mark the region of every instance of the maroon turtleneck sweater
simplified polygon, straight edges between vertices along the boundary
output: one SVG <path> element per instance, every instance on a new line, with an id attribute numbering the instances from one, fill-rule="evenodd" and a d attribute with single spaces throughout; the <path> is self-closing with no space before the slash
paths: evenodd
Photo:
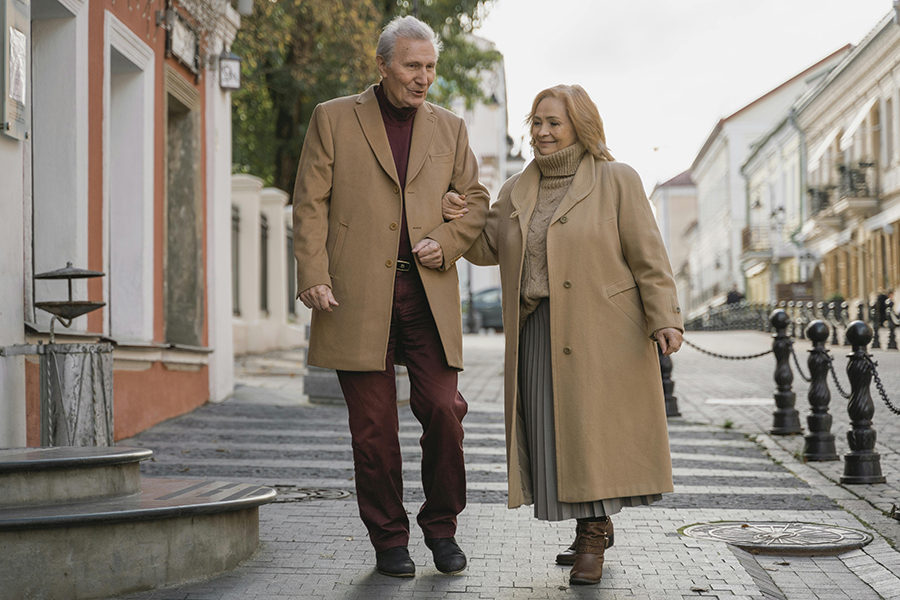
<path id="1" fill-rule="evenodd" d="M 416 107 L 401 108 L 395 107 L 388 99 L 383 89 L 383 85 L 379 84 L 375 89 L 375 93 L 381 113 L 399 180 L 401 192 L 402 210 L 398 259 L 414 263 L 407 223 L 405 208 L 405 187 L 414 119 L 417 111 Z"/>

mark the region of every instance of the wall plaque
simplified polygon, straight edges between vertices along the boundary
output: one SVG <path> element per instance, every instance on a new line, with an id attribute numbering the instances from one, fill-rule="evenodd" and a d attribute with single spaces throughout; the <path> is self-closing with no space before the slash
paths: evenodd
<path id="1" fill-rule="evenodd" d="M 30 100 L 28 87 L 29 83 L 30 55 L 30 0 L 0 0 L 0 40 L 2 40 L 2 65 L 0 71 L 3 83 L 2 87 L 3 93 L 0 103 L 0 131 L 9 136 L 22 141 L 27 137 L 28 127 L 30 123 Z"/>

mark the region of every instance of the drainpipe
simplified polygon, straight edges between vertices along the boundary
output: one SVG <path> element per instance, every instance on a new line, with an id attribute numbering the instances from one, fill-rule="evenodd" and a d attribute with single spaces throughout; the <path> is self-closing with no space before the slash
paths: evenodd
<path id="1" fill-rule="evenodd" d="M 796 119 L 796 114 L 793 108 L 791 108 L 788 115 L 788 119 L 790 123 L 796 130 L 800 137 L 800 214 L 801 224 L 805 219 L 805 195 L 807 176 L 807 159 L 805 133 L 800 127 Z"/>

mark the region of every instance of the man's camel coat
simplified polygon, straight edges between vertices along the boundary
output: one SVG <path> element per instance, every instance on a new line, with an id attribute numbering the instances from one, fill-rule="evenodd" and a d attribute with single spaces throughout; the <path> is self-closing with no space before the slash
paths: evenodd
<path id="1" fill-rule="evenodd" d="M 338 305 L 331 312 L 313 311 L 307 363 L 326 368 L 355 371 L 378 371 L 385 370 L 400 233 L 402 198 L 396 169 L 374 89 L 370 87 L 360 95 L 340 98 L 318 105 L 313 112 L 302 150 L 293 200 L 293 226 L 294 250 L 298 265 L 298 293 L 321 284 L 330 286 Z M 478 180 L 477 160 L 469 147 L 465 121 L 448 111 L 426 102 L 418 109 L 413 127 L 405 189 L 407 226 L 412 245 L 427 237 L 441 244 L 445 263 L 438 271 L 417 265 L 449 366 L 463 369 L 459 286 L 455 263 L 481 233 L 488 210 L 488 193 Z M 444 223 L 441 210 L 441 196 L 451 188 L 467 195 L 469 212 L 466 218 Z"/>
<path id="2" fill-rule="evenodd" d="M 637 172 L 625 164 L 597 160 L 586 152 L 569 188 L 553 216 L 546 236 L 550 295 L 550 335 L 559 500 L 570 503 L 669 492 L 673 489 L 664 400 L 656 346 L 650 336 L 663 327 L 683 328 L 675 284 L 665 249 Z M 506 344 L 505 365 L 505 408 L 510 508 L 533 502 L 525 432 L 518 401 L 519 295 L 527 229 L 537 198 L 541 172 L 534 161 L 505 183 L 491 211 L 482 237 L 465 256 L 476 264 L 500 264 Z"/>

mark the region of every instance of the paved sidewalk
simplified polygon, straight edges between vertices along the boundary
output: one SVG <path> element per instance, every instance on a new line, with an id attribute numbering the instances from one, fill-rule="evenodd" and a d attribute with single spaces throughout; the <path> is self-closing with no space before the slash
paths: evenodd
<path id="1" fill-rule="evenodd" d="M 603 581 L 598 586 L 568 587 L 568 569 L 552 564 L 555 553 L 573 540 L 573 523 L 542 523 L 533 519 L 530 508 L 507 510 L 502 404 L 502 336 L 466 336 L 466 368 L 459 385 L 471 408 L 465 420 L 469 505 L 460 518 L 458 539 L 469 557 L 469 569 L 457 576 L 445 576 L 436 571 L 415 524 L 409 548 L 419 570 L 415 580 L 397 580 L 374 572 L 374 554 L 356 512 L 350 439 L 344 406 L 313 406 L 304 402 L 299 351 L 246 358 L 238 362 L 238 386 L 231 400 L 164 423 L 120 444 L 153 448 L 155 460 L 144 464 L 145 476 L 211 477 L 279 486 L 283 501 L 260 508 L 260 552 L 236 570 L 219 577 L 174 588 L 129 595 L 128 600 L 171 599 L 277 599 L 534 598 L 671 599 L 694 598 L 838 599 L 900 598 L 900 555 L 889 545 L 900 540 L 899 523 L 884 515 L 893 501 L 900 502 L 900 419 L 877 406 L 875 422 L 887 485 L 845 487 L 837 486 L 843 463 L 802 463 L 796 459 L 802 436 L 774 437 L 765 434 L 771 423 L 774 359 L 770 356 L 752 361 L 722 361 L 686 348 L 675 357 L 675 391 L 683 417 L 669 420 L 676 491 L 651 507 L 626 509 L 616 517 L 616 545 L 608 551 Z M 793 521 L 846 527 L 871 533 L 876 539 L 866 547 L 834 557 L 808 558 L 752 555 L 722 543 L 697 540 L 680 533 L 685 526 L 718 521 Z M 407 507 L 413 515 L 421 501 L 419 427 L 406 406 L 400 408 Z M 690 340 L 713 351 L 742 354 L 765 350 L 772 341 L 766 334 L 752 332 L 689 333 Z M 900 397 L 900 353 L 875 352 L 886 387 Z M 846 451 L 846 411 L 835 393 L 832 404 L 839 453 Z M 799 409 L 805 414 L 806 384 L 795 378 Z M 300 499 L 317 491 L 327 499 Z"/>

